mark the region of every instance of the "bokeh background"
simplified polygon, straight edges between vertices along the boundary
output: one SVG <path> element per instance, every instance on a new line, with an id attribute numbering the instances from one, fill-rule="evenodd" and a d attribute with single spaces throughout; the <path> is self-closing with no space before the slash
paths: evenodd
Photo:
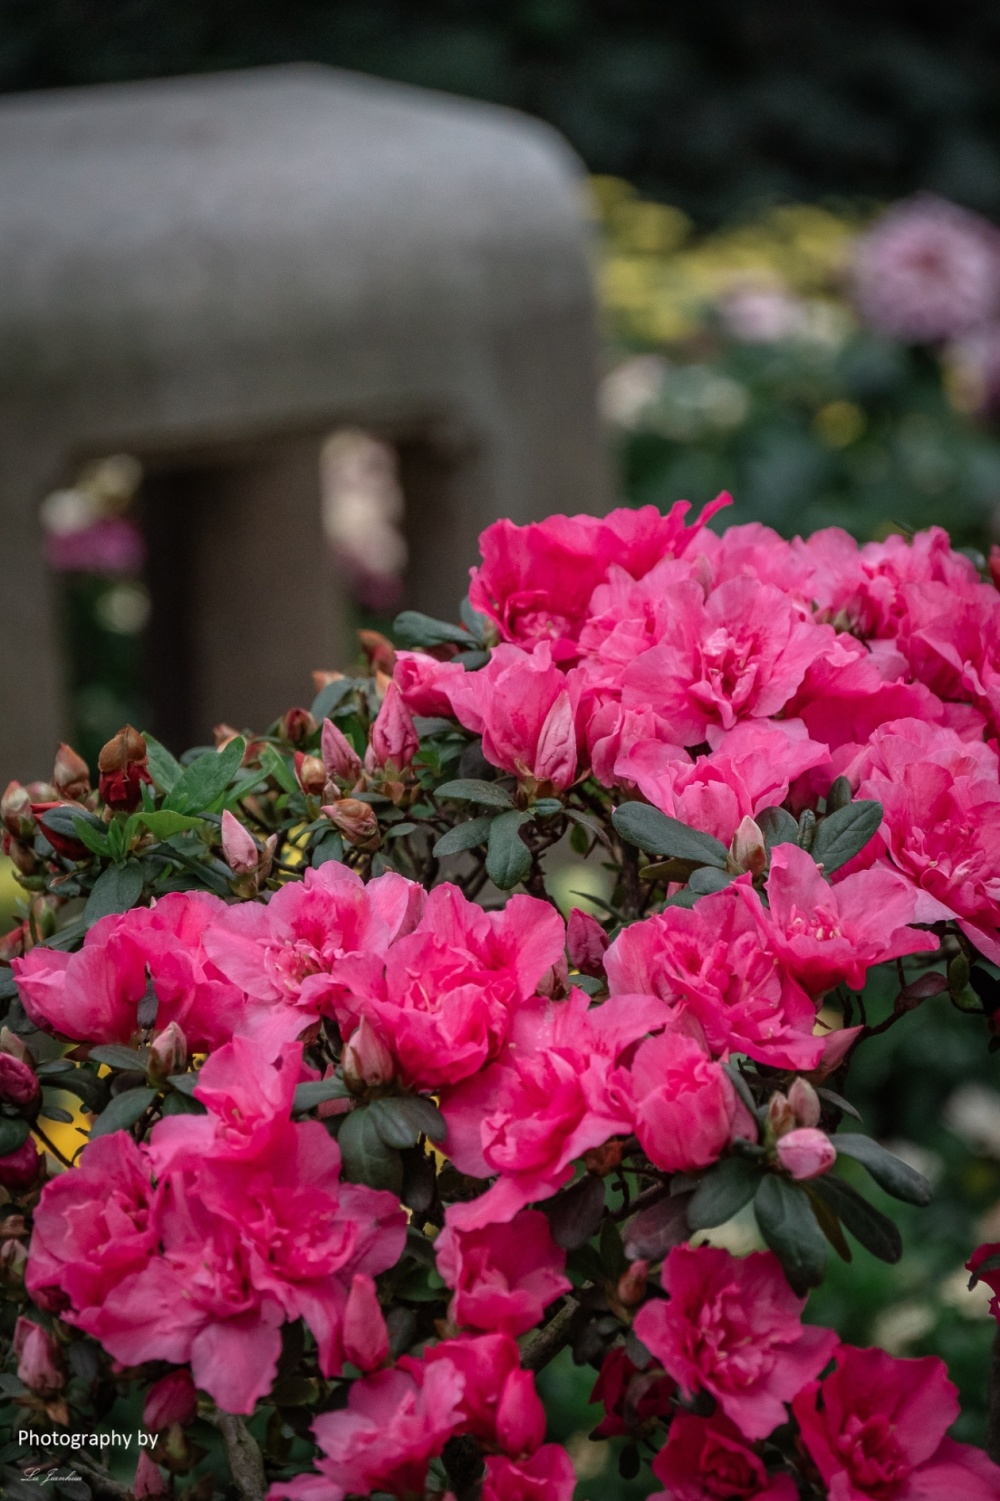
<path id="1" fill-rule="evenodd" d="M 311 60 L 512 106 L 548 120 L 568 137 L 590 172 L 595 265 L 604 329 L 602 407 L 622 500 L 666 506 L 681 495 L 699 504 L 728 487 L 739 502 L 732 520 L 765 522 L 786 535 L 837 524 L 862 539 L 943 523 L 959 545 L 985 555 L 1000 530 L 1000 8 L 988 0 L 956 0 L 948 8 L 918 0 L 703 0 L 697 5 L 650 5 L 647 0 L 38 0 L 0 0 L 0 91 L 28 90 Z M 903 1266 L 888 1270 L 857 1249 L 853 1268 L 837 1267 L 809 1310 L 859 1344 L 877 1340 L 898 1355 L 942 1354 L 962 1391 L 964 1414 L 955 1436 L 982 1442 L 991 1323 L 981 1291 L 969 1294 L 961 1265 L 979 1240 L 1000 1238 L 1000 1082 L 982 1019 L 959 1015 L 940 997 L 926 1003 L 856 1065 L 851 1087 L 867 1126 L 931 1176 L 939 1190 L 933 1209 L 909 1217 Z M 60 574 L 77 746 L 89 758 L 122 721 L 144 722 L 143 634 L 148 618 L 136 464 L 117 454 L 44 503 L 51 566 Z M 324 462 L 327 533 L 352 583 L 358 624 L 385 626 L 399 599 L 405 559 L 394 454 L 365 433 L 332 434 Z M 558 1436 L 578 1455 L 599 1413 L 585 1402 L 594 1374 L 563 1356 L 545 1377 Z M 581 1470 L 580 1496 L 639 1495 L 602 1445 Z M 734 1249 L 753 1245 L 752 1222 L 730 1227 Z M 0 876 L 6 917 L 17 897 L 8 876 Z"/>

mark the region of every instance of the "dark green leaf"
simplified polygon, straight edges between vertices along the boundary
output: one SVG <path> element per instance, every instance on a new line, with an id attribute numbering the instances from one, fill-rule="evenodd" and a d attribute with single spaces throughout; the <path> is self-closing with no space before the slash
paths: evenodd
<path id="1" fill-rule="evenodd" d="M 783 1178 L 769 1173 L 761 1182 L 754 1201 L 755 1216 L 765 1242 L 781 1262 L 791 1286 L 800 1296 L 822 1281 L 827 1261 L 827 1243 L 805 1191 Z"/>
<path id="2" fill-rule="evenodd" d="M 188 830 L 205 826 L 203 819 L 171 810 L 165 810 L 150 812 L 138 812 L 130 817 L 127 827 L 127 840 L 130 840 L 136 830 L 144 825 L 157 840 L 165 840 Z"/>
<path id="3" fill-rule="evenodd" d="M 417 829 L 418 825 L 410 821 L 402 821 L 392 825 L 385 831 L 385 839 L 390 839 L 404 837 Z"/>
<path id="4" fill-rule="evenodd" d="M 881 824 L 883 816 L 883 806 L 876 801 L 863 800 L 852 802 L 825 817 L 817 826 L 810 850 L 815 861 L 822 866 L 824 873 L 828 875 L 848 862 L 866 846 Z"/>
<path id="5" fill-rule="evenodd" d="M 350 1092 L 342 1079 L 334 1076 L 329 1078 L 304 1083 L 297 1086 L 294 1092 L 292 1110 L 294 1114 L 304 1113 L 327 1101 L 346 1098 Z"/>
<path id="6" fill-rule="evenodd" d="M 627 1265 L 625 1252 L 621 1233 L 616 1223 L 611 1218 L 605 1218 L 600 1230 L 599 1246 L 602 1265 L 606 1274 L 615 1279 L 621 1276 Z"/>
<path id="7" fill-rule="evenodd" d="M 147 1066 L 148 1052 L 141 1052 L 121 1045 L 107 1044 L 92 1048 L 89 1054 L 89 1060 L 119 1070 L 136 1070 L 145 1073 Z"/>
<path id="8" fill-rule="evenodd" d="M 828 1242 L 846 1264 L 853 1260 L 851 1249 L 846 1239 L 842 1225 L 830 1204 L 820 1195 L 814 1192 L 812 1182 L 807 1182 L 802 1186 L 809 1197 L 815 1215 L 822 1231 Z"/>
<path id="9" fill-rule="evenodd" d="M 486 842 L 492 820 L 491 816 L 483 816 L 456 825 L 445 833 L 436 843 L 433 850 L 434 856 L 439 858 L 473 848 Z"/>
<path id="10" fill-rule="evenodd" d="M 764 808 L 755 817 L 755 821 L 763 834 L 768 852 L 777 845 L 788 843 L 793 844 L 797 843 L 798 825 L 791 813 L 779 806 Z"/>
<path id="11" fill-rule="evenodd" d="M 194 1072 L 187 1073 L 170 1076 L 168 1081 L 175 1090 L 186 1095 L 192 1095 L 199 1082 L 199 1074 Z"/>
<path id="12" fill-rule="evenodd" d="M 94 1139 L 121 1129 L 128 1129 L 140 1118 L 158 1094 L 155 1089 L 145 1087 L 129 1090 L 113 1098 L 107 1107 L 93 1124 L 90 1130 L 90 1138 Z"/>
<path id="13" fill-rule="evenodd" d="M 892 1196 L 900 1200 L 922 1207 L 930 1203 L 932 1196 L 931 1186 L 925 1177 L 868 1136 L 852 1133 L 838 1133 L 832 1139 L 839 1155 L 845 1155 L 861 1163 L 879 1186 Z"/>
<path id="14" fill-rule="evenodd" d="M 500 890 L 510 890 L 527 875 L 531 867 L 531 853 L 520 836 L 521 825 L 531 816 L 517 810 L 498 815 L 492 820 L 487 847 L 486 868 L 489 877 Z"/>
<path id="15" fill-rule="evenodd" d="M 809 1183 L 810 1191 L 823 1200 L 838 1217 L 845 1227 L 869 1252 L 887 1263 L 894 1264 L 902 1257 L 902 1239 L 898 1228 L 893 1221 L 879 1211 L 849 1184 L 834 1174 L 828 1174 Z"/>
<path id="16" fill-rule="evenodd" d="M 691 1230 L 706 1229 L 724 1224 L 753 1199 L 761 1180 L 760 1172 L 756 1164 L 746 1158 L 733 1156 L 722 1160 L 704 1174 L 697 1188 L 688 1202 L 687 1216 Z"/>
<path id="17" fill-rule="evenodd" d="M 70 1112 L 61 1107 L 51 1103 L 43 1096 L 43 1104 L 40 1112 L 43 1117 L 64 1124 L 71 1124 L 74 1118 Z"/>
<path id="18" fill-rule="evenodd" d="M 981 1261 L 976 1270 L 970 1276 L 967 1288 L 971 1291 L 986 1274 L 1000 1269 L 1000 1253 L 994 1253 Z"/>
<path id="19" fill-rule="evenodd" d="M 5 1156 L 19 1149 L 27 1139 L 30 1133 L 28 1122 L 20 1118 L 15 1118 L 0 1116 L 0 1157 Z"/>
<path id="20" fill-rule="evenodd" d="M 51 1088 L 76 1094 L 90 1110 L 96 1113 L 103 1108 L 107 1098 L 108 1081 L 101 1081 L 90 1068 L 78 1068 L 68 1065 L 63 1072 L 46 1076 L 45 1084 Z"/>
<path id="21" fill-rule="evenodd" d="M 242 737 L 237 736 L 220 751 L 208 750 L 183 771 L 165 800 L 164 808 L 184 812 L 190 810 L 201 812 L 208 811 L 221 796 L 241 766 L 246 747 Z"/>
<path id="22" fill-rule="evenodd" d="M 398 1194 L 402 1186 L 402 1162 L 398 1152 L 386 1145 L 369 1110 L 358 1107 L 343 1119 L 337 1139 L 341 1151 L 344 1175 L 350 1181 L 378 1189 L 387 1189 Z"/>
<path id="23" fill-rule="evenodd" d="M 842 775 L 837 777 L 831 785 L 826 800 L 826 810 L 828 814 L 832 813 L 846 806 L 851 802 L 853 795 L 851 784 L 848 778 Z"/>
<path id="24" fill-rule="evenodd" d="M 311 706 L 311 712 L 313 716 L 319 723 L 330 714 L 355 687 L 355 680 L 346 676 L 335 680 L 325 685 L 316 696 Z"/>
<path id="25" fill-rule="evenodd" d="M 143 873 L 139 864 L 133 861 L 121 866 L 111 866 L 104 870 L 95 883 L 88 898 L 83 915 L 85 925 L 89 928 L 106 915 L 123 913 L 135 906 L 141 896 L 143 887 Z"/>
<path id="26" fill-rule="evenodd" d="M 722 1065 L 729 1076 L 734 1087 L 751 1115 L 757 1117 L 758 1107 L 746 1078 L 735 1063 L 729 1062 Z"/>
<path id="27" fill-rule="evenodd" d="M 344 850 L 342 838 L 338 832 L 331 831 L 318 840 L 312 847 L 311 858 L 310 862 L 313 868 L 317 868 L 329 860 L 342 861 Z"/>
<path id="28" fill-rule="evenodd" d="M 472 637 L 481 644 L 485 641 L 485 633 L 490 623 L 487 617 L 474 608 L 466 596 L 460 604 L 460 618 Z"/>
<path id="29" fill-rule="evenodd" d="M 164 1099 L 161 1109 L 162 1116 L 182 1115 L 180 1114 L 199 1115 L 207 1113 L 206 1106 L 199 1101 L 188 1095 L 181 1092 L 172 1091 Z"/>
<path id="30" fill-rule="evenodd" d="M 74 817 L 72 821 L 73 832 L 92 853 L 107 857 L 110 853 L 108 837 L 102 828 L 98 829 L 81 817 Z"/>
<path id="31" fill-rule="evenodd" d="M 666 1197 L 642 1210 L 631 1219 L 626 1228 L 624 1242 L 626 1254 L 629 1260 L 643 1259 L 660 1260 L 675 1246 L 687 1240 L 690 1234 L 687 1218 L 687 1208 L 691 1200 L 689 1193 Z"/>
<path id="32" fill-rule="evenodd" d="M 685 859 L 725 869 L 728 853 L 724 845 L 713 837 L 693 829 L 647 804 L 628 801 L 614 810 L 612 821 L 615 828 L 624 839 L 649 853 Z"/>
<path id="33" fill-rule="evenodd" d="M 540 1206 L 548 1219 L 552 1237 L 556 1244 L 566 1250 L 573 1250 L 585 1245 L 596 1232 L 602 1220 L 605 1204 L 604 1182 L 595 1175 L 587 1173 Z"/>
<path id="34" fill-rule="evenodd" d="M 386 1146 L 402 1149 L 416 1145 L 421 1135 L 425 1135 L 438 1144 L 446 1138 L 447 1130 L 444 1118 L 431 1100 L 419 1095 L 377 1099 L 367 1108 Z"/>
<path id="35" fill-rule="evenodd" d="M 542 798 L 533 802 L 530 811 L 535 817 L 549 817 L 563 812 L 563 806 L 559 798 Z"/>
<path id="36" fill-rule="evenodd" d="M 569 808 L 564 808 L 565 816 L 575 824 L 591 833 L 604 846 L 610 848 L 611 842 L 605 830 L 597 819 L 588 814 Z"/>
<path id="37" fill-rule="evenodd" d="M 73 804 L 60 804 L 40 814 L 39 822 L 42 827 L 66 838 L 80 838 L 78 825 L 82 824 L 97 834 L 104 832 L 106 827 L 94 814 Z"/>
<path id="38" fill-rule="evenodd" d="M 855 1106 L 838 1093 L 827 1088 L 817 1086 L 816 1092 L 820 1098 L 826 1101 L 837 1109 L 860 1122 L 862 1118 Z"/>
<path id="39" fill-rule="evenodd" d="M 165 747 L 154 737 L 147 732 L 142 732 L 146 743 L 148 760 L 148 770 L 158 788 L 165 794 L 169 794 L 183 774 L 183 767 Z"/>
<path id="40" fill-rule="evenodd" d="M 273 745 L 267 742 L 262 748 L 259 758 L 262 770 L 276 781 L 283 791 L 294 794 L 303 792 L 291 763 Z"/>
<path id="41" fill-rule="evenodd" d="M 500 809 L 508 809 L 513 806 L 512 799 L 507 791 L 498 784 L 477 779 L 458 779 L 442 784 L 437 790 L 437 797 L 458 801 L 469 801 Z"/>
<path id="42" fill-rule="evenodd" d="M 686 909 L 693 909 L 699 899 L 697 893 L 685 888 L 666 898 L 663 903 L 664 909 L 675 906 Z"/>
<path id="43" fill-rule="evenodd" d="M 454 663 L 460 664 L 468 671 L 474 671 L 486 665 L 489 660 L 489 651 L 475 649 L 457 653 L 451 660 Z"/>
<path id="44" fill-rule="evenodd" d="M 735 876 L 711 866 L 702 866 L 692 872 L 688 882 L 689 889 L 698 895 L 712 894 L 723 890 L 735 880 Z"/>
<path id="45" fill-rule="evenodd" d="M 462 627 L 435 619 L 415 610 L 405 610 L 396 617 L 392 626 L 392 635 L 406 646 L 420 648 L 433 647 L 452 642 L 469 648 L 477 643 L 467 630 Z"/>

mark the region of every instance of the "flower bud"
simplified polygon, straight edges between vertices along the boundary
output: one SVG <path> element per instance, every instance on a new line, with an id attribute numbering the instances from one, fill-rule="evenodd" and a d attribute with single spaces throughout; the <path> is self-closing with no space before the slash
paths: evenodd
<path id="1" fill-rule="evenodd" d="M 593 916 L 573 907 L 570 914 L 567 927 L 567 945 L 570 962 L 580 973 L 594 977 L 602 977 L 604 973 L 604 955 L 610 943 L 609 936 Z"/>
<path id="2" fill-rule="evenodd" d="M 811 1128 L 797 1128 L 782 1136 L 775 1147 L 780 1164 L 792 1178 L 798 1181 L 813 1179 L 830 1171 L 836 1160 L 836 1150 L 834 1144 L 824 1132 Z"/>
<path id="3" fill-rule="evenodd" d="M 329 719 L 324 719 L 321 740 L 323 764 L 329 777 L 353 785 L 361 775 L 362 763 L 354 748 L 337 726 Z"/>
<path id="4" fill-rule="evenodd" d="M 183 1031 L 175 1021 L 171 1021 L 150 1043 L 147 1065 L 147 1073 L 151 1083 L 162 1084 L 172 1075 L 182 1072 L 187 1062 L 188 1054 L 187 1042 Z"/>
<path id="5" fill-rule="evenodd" d="M 748 871 L 755 876 L 762 874 L 768 863 L 764 835 L 752 817 L 748 815 L 743 818 L 736 831 L 729 852 L 729 863 L 732 868 L 740 872 Z"/>
<path id="6" fill-rule="evenodd" d="M 141 1449 L 138 1456 L 135 1476 L 132 1487 L 132 1493 L 136 1501 L 145 1501 L 145 1498 L 157 1498 L 170 1496 L 170 1484 L 146 1449 Z"/>
<path id="7" fill-rule="evenodd" d="M 377 816 L 370 805 L 355 798 L 345 797 L 321 808 L 321 812 L 331 821 L 349 843 L 362 850 L 372 850 L 377 848 L 380 841 Z"/>
<path id="8" fill-rule="evenodd" d="M 797 1124 L 796 1115 L 786 1095 L 779 1091 L 772 1095 L 768 1102 L 766 1118 L 766 1124 L 769 1131 L 774 1137 L 780 1137 L 794 1128 Z"/>
<path id="9" fill-rule="evenodd" d="M 318 729 L 317 721 L 308 709 L 297 707 L 287 711 L 279 721 L 278 730 L 280 737 L 293 746 L 301 745 L 312 737 Z"/>
<path id="10" fill-rule="evenodd" d="M 345 1082 L 352 1093 L 361 1094 L 368 1088 L 379 1087 L 389 1083 L 395 1075 L 395 1065 L 391 1052 L 366 1017 L 362 1016 L 343 1049 L 342 1068 Z"/>
<path id="11" fill-rule="evenodd" d="M 396 663 L 395 649 L 390 641 L 379 632 L 370 630 L 359 630 L 358 636 L 364 654 L 373 670 L 381 672 L 391 677 L 394 671 Z"/>
<path id="12" fill-rule="evenodd" d="M 35 876 L 39 870 L 40 864 L 39 860 L 30 846 L 15 838 L 5 831 L 2 840 L 3 853 L 8 857 L 20 875 L 26 877 Z"/>
<path id="13" fill-rule="evenodd" d="M 30 945 L 30 932 L 27 922 L 21 922 L 0 938 L 0 965 L 10 965 L 13 959 L 23 957 Z"/>
<path id="14" fill-rule="evenodd" d="M 17 1193 L 31 1188 L 37 1180 L 44 1165 L 44 1159 L 39 1152 L 33 1139 L 29 1136 L 20 1147 L 13 1152 L 0 1157 L 0 1186 Z"/>
<path id="15" fill-rule="evenodd" d="M 65 1378 L 58 1364 L 58 1347 L 50 1334 L 35 1322 L 22 1316 L 16 1321 L 13 1340 L 14 1352 L 18 1357 L 17 1376 L 30 1390 L 42 1397 L 52 1396 L 64 1386 Z"/>
<path id="16" fill-rule="evenodd" d="M 221 828 L 221 840 L 224 857 L 235 874 L 249 874 L 256 871 L 260 860 L 260 854 L 255 840 L 248 830 L 228 809 L 222 813 Z"/>
<path id="17" fill-rule="evenodd" d="M 20 1240 L 10 1240 L 0 1241 L 0 1286 L 19 1288 L 23 1286 L 25 1272 L 28 1256 L 27 1249 Z"/>
<path id="18" fill-rule="evenodd" d="M 33 1061 L 32 1056 L 21 1038 L 4 1025 L 0 1030 L 0 1052 L 1 1052 L 30 1065 Z"/>
<path id="19" fill-rule="evenodd" d="M 819 1124 L 821 1113 L 821 1102 L 815 1089 L 806 1079 L 796 1078 L 788 1092 L 788 1102 L 795 1116 L 797 1124 L 802 1127 L 815 1127 Z"/>
<path id="20" fill-rule="evenodd" d="M 30 791 L 16 781 L 11 781 L 0 798 L 0 819 L 9 834 L 22 841 L 30 841 L 34 836 L 37 825 L 31 808 L 32 799 Z"/>
<path id="21" fill-rule="evenodd" d="M 390 762 L 399 770 L 409 765 L 420 746 L 412 717 L 403 700 L 398 685 L 391 680 L 387 686 L 384 699 L 371 729 L 370 742 L 365 758 L 365 768 L 371 772 L 384 767 Z"/>
<path id="22" fill-rule="evenodd" d="M 317 796 L 322 795 L 327 779 L 327 772 L 323 761 L 317 756 L 296 752 L 294 758 L 297 777 L 304 792 Z"/>
<path id="23" fill-rule="evenodd" d="M 537 1393 L 532 1372 L 515 1368 L 504 1383 L 496 1410 L 496 1434 L 498 1443 L 506 1454 L 515 1459 L 535 1452 L 544 1441 L 546 1428 L 545 1410 Z"/>
<path id="24" fill-rule="evenodd" d="M 147 1394 L 143 1410 L 143 1425 L 148 1432 L 158 1432 L 168 1429 L 174 1422 L 183 1425 L 193 1420 L 197 1411 L 197 1395 L 192 1377 L 185 1367 L 168 1374 L 152 1385 Z"/>
<path id="25" fill-rule="evenodd" d="M 578 751 L 573 707 L 568 691 L 562 690 L 550 708 L 539 732 L 533 765 L 528 769 L 538 782 L 549 782 L 557 790 L 566 790 L 575 779 L 578 759 Z"/>
<path id="26" fill-rule="evenodd" d="M 371 1277 L 357 1272 L 353 1278 L 344 1313 L 343 1328 L 343 1345 L 346 1359 L 363 1371 L 373 1371 L 385 1362 L 389 1354 L 389 1340 L 375 1285 Z"/>
<path id="27" fill-rule="evenodd" d="M 39 1082 L 33 1070 L 28 1063 L 4 1052 L 0 1052 L 0 1101 L 22 1108 L 32 1104 L 38 1099 L 40 1092 Z"/>
<path id="28" fill-rule="evenodd" d="M 98 758 L 99 782 L 100 795 L 106 805 L 115 811 L 133 812 L 141 800 L 141 785 L 152 781 L 147 768 L 147 747 L 143 736 L 130 725 L 126 725 L 103 746 Z"/>
<path id="29" fill-rule="evenodd" d="M 86 762 L 72 747 L 65 743 L 60 743 L 56 758 L 51 782 L 61 796 L 76 801 L 82 801 L 90 791 L 90 773 Z"/>
<path id="30" fill-rule="evenodd" d="M 649 1264 L 647 1260 L 635 1260 L 619 1278 L 617 1286 L 618 1301 L 626 1308 L 634 1308 L 639 1306 L 645 1298 L 648 1278 Z"/>

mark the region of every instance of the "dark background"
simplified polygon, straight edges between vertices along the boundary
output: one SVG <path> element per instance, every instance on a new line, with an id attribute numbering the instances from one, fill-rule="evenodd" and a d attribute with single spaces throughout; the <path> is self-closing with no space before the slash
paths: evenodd
<path id="1" fill-rule="evenodd" d="M 774 200 L 890 199 L 922 186 L 1000 218 L 1000 4 L 990 0 L 942 5 L 932 0 L 704 0 L 657 4 L 652 0 L 249 0 L 0 0 L 0 91 L 25 90 L 306 60 L 331 64 L 519 107 L 550 121 L 566 134 L 592 171 L 626 176 L 645 193 L 674 201 L 707 227 Z"/>

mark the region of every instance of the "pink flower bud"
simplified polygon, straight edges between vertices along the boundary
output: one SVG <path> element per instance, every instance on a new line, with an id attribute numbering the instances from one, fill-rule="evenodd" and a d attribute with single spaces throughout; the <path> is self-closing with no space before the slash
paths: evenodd
<path id="1" fill-rule="evenodd" d="M 391 1081 L 395 1074 L 395 1064 L 391 1053 L 383 1040 L 371 1025 L 367 1018 L 363 1016 L 344 1047 L 342 1061 L 344 1080 L 353 1093 L 363 1093 L 367 1088 L 383 1086 Z"/>
<path id="2" fill-rule="evenodd" d="M 511 1372 L 503 1386 L 496 1412 L 496 1433 L 498 1442 L 506 1454 L 513 1458 L 529 1455 L 535 1452 L 544 1441 L 546 1428 L 545 1410 L 536 1391 L 533 1376 L 530 1371 L 518 1369 Z"/>
<path id="3" fill-rule="evenodd" d="M 645 1298 L 648 1278 L 649 1262 L 645 1260 L 635 1260 L 620 1277 L 617 1286 L 617 1297 L 625 1308 L 634 1308 L 639 1306 Z"/>
<path id="4" fill-rule="evenodd" d="M 353 785 L 361 775 L 362 763 L 354 748 L 337 726 L 330 719 L 324 719 L 321 738 L 322 758 L 329 777 Z"/>
<path id="5" fill-rule="evenodd" d="M 604 955 L 610 943 L 609 936 L 593 916 L 573 907 L 570 914 L 567 927 L 567 945 L 570 962 L 580 973 L 594 977 L 601 977 L 604 973 Z"/>
<path id="6" fill-rule="evenodd" d="M 18 1317 L 14 1332 L 14 1352 L 18 1357 L 17 1376 L 30 1390 L 43 1397 L 52 1396 L 64 1387 L 65 1379 L 58 1363 L 58 1347 L 50 1334 L 35 1322 L 24 1317 Z"/>
<path id="7" fill-rule="evenodd" d="M 795 1127 L 798 1123 L 793 1109 L 786 1095 L 779 1091 L 770 1097 L 767 1107 L 766 1122 L 771 1134 L 776 1137 L 780 1137 Z"/>
<path id="8" fill-rule="evenodd" d="M 185 1067 L 188 1056 L 188 1048 L 184 1032 L 175 1021 L 172 1021 L 155 1036 L 150 1045 L 147 1067 L 148 1076 L 152 1082 L 162 1083 L 172 1075 L 180 1073 Z"/>
<path id="9" fill-rule="evenodd" d="M 327 776 L 324 762 L 317 756 L 296 752 L 294 756 L 296 774 L 304 793 L 320 796 L 326 784 Z"/>
<path id="10" fill-rule="evenodd" d="M 834 1144 L 824 1132 L 811 1128 L 797 1128 L 779 1139 L 776 1149 L 778 1158 L 782 1166 L 794 1180 L 801 1181 L 816 1178 L 828 1172 L 836 1162 L 836 1152 Z"/>
<path id="11" fill-rule="evenodd" d="M 767 867 L 767 853 L 763 833 L 751 816 L 747 815 L 742 820 L 736 831 L 729 851 L 731 865 L 739 872 L 749 871 L 754 875 L 760 875 Z"/>
<path id="12" fill-rule="evenodd" d="M 550 707 L 539 733 L 532 772 L 537 781 L 548 781 L 557 790 L 565 790 L 573 781 L 576 775 L 578 755 L 574 715 L 569 693 L 563 689 Z"/>
<path id="13" fill-rule="evenodd" d="M 148 1450 L 144 1449 L 139 1452 L 132 1492 L 137 1501 L 144 1501 L 144 1498 L 156 1498 L 170 1496 L 170 1486 L 159 1467 L 150 1456 Z"/>
<path id="14" fill-rule="evenodd" d="M 0 1158 L 0 1185 L 16 1193 L 31 1188 L 37 1180 L 45 1161 L 39 1152 L 33 1139 L 29 1136 L 17 1150 Z"/>
<path id="15" fill-rule="evenodd" d="M 389 1353 L 388 1336 L 374 1282 L 370 1276 L 356 1272 L 353 1279 L 344 1314 L 343 1327 L 343 1345 L 346 1359 L 363 1371 L 373 1371 L 385 1362 Z"/>
<path id="16" fill-rule="evenodd" d="M 403 700 L 398 685 L 393 681 L 388 683 L 381 707 L 371 729 L 370 743 L 365 759 L 366 770 L 373 771 L 382 768 L 390 761 L 400 770 L 409 765 L 419 748 L 419 742 L 412 717 Z"/>
<path id="17" fill-rule="evenodd" d="M 40 1086 L 33 1070 L 28 1063 L 5 1052 L 0 1052 L 0 1101 L 20 1107 L 32 1104 L 40 1095 Z"/>
<path id="18" fill-rule="evenodd" d="M 380 841 L 377 816 L 370 805 L 358 799 L 345 797 L 332 804 L 322 806 L 321 811 L 335 826 L 349 843 L 364 850 L 377 848 Z"/>
<path id="19" fill-rule="evenodd" d="M 61 796 L 80 802 L 90 791 L 90 777 L 88 765 L 72 747 L 65 743 L 61 743 L 58 749 L 51 782 Z"/>
<path id="20" fill-rule="evenodd" d="M 803 1127 L 814 1127 L 818 1125 L 821 1114 L 821 1102 L 814 1087 L 805 1079 L 796 1078 L 788 1092 L 788 1102 L 794 1113 L 797 1124 Z"/>
<path id="21" fill-rule="evenodd" d="M 16 781 L 11 781 L 0 798 L 0 818 L 6 830 L 14 837 L 23 841 L 33 838 L 37 823 L 31 809 L 32 799 L 29 790 Z"/>
<path id="22" fill-rule="evenodd" d="M 245 827 L 229 810 L 225 810 L 222 815 L 221 827 L 222 847 L 225 858 L 231 869 L 237 874 L 249 874 L 256 871 L 259 861 L 259 853 L 257 845 L 253 837 Z"/>
<path id="23" fill-rule="evenodd" d="M 318 729 L 317 722 L 311 712 L 303 708 L 299 707 L 288 710 L 282 717 L 278 727 L 281 738 L 292 745 L 301 745 L 312 737 Z"/>
<path id="24" fill-rule="evenodd" d="M 358 637 L 366 658 L 373 669 L 392 677 L 396 663 L 395 649 L 390 641 L 379 632 L 370 630 L 359 630 Z"/>
<path id="25" fill-rule="evenodd" d="M 152 1385 L 147 1394 L 143 1412 L 143 1425 L 147 1431 L 158 1432 L 166 1429 L 175 1423 L 183 1425 L 193 1420 L 197 1411 L 197 1398 L 195 1386 L 188 1370 L 183 1368 L 172 1372 Z"/>
<path id="26" fill-rule="evenodd" d="M 4 1025 L 0 1030 L 0 1052 L 7 1054 L 20 1061 L 31 1065 L 33 1061 L 32 1056 L 21 1038 Z"/>

